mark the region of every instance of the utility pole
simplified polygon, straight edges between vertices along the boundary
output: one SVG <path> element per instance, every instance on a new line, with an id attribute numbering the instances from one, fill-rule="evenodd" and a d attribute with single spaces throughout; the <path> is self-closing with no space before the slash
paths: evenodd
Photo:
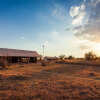
<path id="1" fill-rule="evenodd" d="M 44 51 L 45 45 L 42 45 L 43 51 L 43 58 L 44 56 Z"/>

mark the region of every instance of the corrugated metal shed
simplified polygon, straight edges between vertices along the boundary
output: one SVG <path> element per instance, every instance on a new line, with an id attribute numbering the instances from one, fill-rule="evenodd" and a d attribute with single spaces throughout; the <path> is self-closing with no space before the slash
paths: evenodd
<path id="1" fill-rule="evenodd" d="M 30 51 L 24 50 L 12 49 L 4 48 L 0 48 L 0 56 L 9 56 L 10 58 L 10 56 L 14 57 L 12 56 L 17 57 L 40 57 L 40 55 L 35 51 Z"/>

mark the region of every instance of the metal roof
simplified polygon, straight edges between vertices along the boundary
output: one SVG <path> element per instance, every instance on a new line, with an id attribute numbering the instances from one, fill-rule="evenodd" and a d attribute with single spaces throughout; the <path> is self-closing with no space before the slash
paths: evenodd
<path id="1" fill-rule="evenodd" d="M 4 48 L 0 48 L 0 56 L 12 56 L 19 57 L 17 56 L 22 57 L 39 57 L 40 55 L 35 51 L 22 50 L 16 49 L 12 49 Z"/>

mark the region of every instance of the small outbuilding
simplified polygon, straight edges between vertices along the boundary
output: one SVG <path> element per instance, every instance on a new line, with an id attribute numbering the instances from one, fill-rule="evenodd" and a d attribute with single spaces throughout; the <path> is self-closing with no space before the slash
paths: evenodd
<path id="1" fill-rule="evenodd" d="M 22 50 L 16 49 L 0 48 L 0 61 L 4 60 L 8 62 L 9 63 L 36 63 L 39 58 L 40 60 L 41 56 L 42 55 L 40 55 L 35 51 Z"/>

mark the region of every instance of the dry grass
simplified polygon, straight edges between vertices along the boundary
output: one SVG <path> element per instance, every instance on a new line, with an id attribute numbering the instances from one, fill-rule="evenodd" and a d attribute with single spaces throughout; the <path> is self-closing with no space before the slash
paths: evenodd
<path id="1" fill-rule="evenodd" d="M 20 65 L 16 64 L 16 65 L 9 66 L 9 68 L 5 70 L 0 70 L 0 100 L 100 100 L 100 68 L 95 66 L 86 66 L 63 64 L 57 64 L 53 63 L 46 66 L 44 67 L 39 64 L 28 64 Z"/>

